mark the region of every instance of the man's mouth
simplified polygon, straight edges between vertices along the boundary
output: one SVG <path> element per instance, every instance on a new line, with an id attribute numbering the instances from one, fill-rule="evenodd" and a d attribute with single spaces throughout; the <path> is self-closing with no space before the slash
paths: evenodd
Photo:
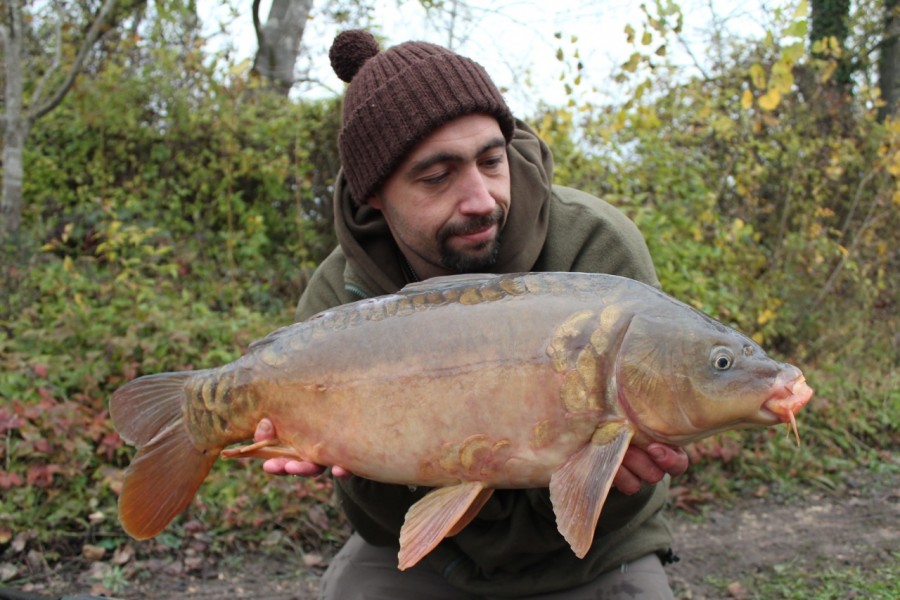
<path id="1" fill-rule="evenodd" d="M 453 236 L 465 242 L 469 245 L 480 245 L 493 240 L 496 236 L 497 232 L 497 228 L 496 224 L 490 224 L 488 226 L 473 230 L 454 234 Z"/>

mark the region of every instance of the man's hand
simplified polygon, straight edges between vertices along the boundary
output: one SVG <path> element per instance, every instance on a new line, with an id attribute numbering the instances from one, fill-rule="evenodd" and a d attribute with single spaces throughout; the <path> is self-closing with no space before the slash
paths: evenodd
<path id="1" fill-rule="evenodd" d="M 631 445 L 627 450 L 622 463 L 613 481 L 613 485 L 622 493 L 630 495 L 638 492 L 643 482 L 654 484 L 662 480 L 666 473 L 672 476 L 682 475 L 687 469 L 689 464 L 687 453 L 681 448 L 653 442 L 643 449 Z"/>
<path id="2" fill-rule="evenodd" d="M 274 458 L 266 460 L 263 464 L 263 469 L 266 473 L 278 475 L 316 476 L 324 472 L 327 467 L 306 461 L 301 461 L 285 458 Z M 258 424 L 254 436 L 254 441 L 258 442 L 276 437 L 272 422 L 264 417 Z M 331 473 L 336 477 L 345 478 L 351 474 L 341 467 L 334 466 Z"/>

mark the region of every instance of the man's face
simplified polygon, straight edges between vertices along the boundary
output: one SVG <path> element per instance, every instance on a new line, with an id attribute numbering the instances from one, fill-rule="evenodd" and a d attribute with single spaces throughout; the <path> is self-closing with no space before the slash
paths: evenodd
<path id="1" fill-rule="evenodd" d="M 380 192 L 370 199 L 369 204 L 382 212 L 394 238 L 412 267 L 421 278 L 465 272 L 484 271 L 494 263 L 499 250 L 500 234 L 507 217 L 510 205 L 510 175 L 505 140 L 495 118 L 484 115 L 469 115 L 453 120 L 432 133 L 416 146 L 389 178 Z"/>

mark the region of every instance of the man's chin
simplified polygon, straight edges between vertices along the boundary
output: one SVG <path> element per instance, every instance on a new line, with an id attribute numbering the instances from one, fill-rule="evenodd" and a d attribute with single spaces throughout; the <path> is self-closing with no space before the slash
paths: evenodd
<path id="1" fill-rule="evenodd" d="M 442 263 L 445 268 L 456 273 L 469 273 L 489 271 L 495 264 L 499 253 L 499 243 L 495 240 L 490 240 L 465 250 L 452 250 L 444 252 L 442 256 Z"/>

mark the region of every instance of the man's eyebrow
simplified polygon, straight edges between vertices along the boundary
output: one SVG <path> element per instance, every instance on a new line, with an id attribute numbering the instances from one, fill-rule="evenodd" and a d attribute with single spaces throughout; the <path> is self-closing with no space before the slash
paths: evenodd
<path id="1" fill-rule="evenodd" d="M 413 163 L 406 171 L 406 177 L 414 177 L 436 164 L 444 162 L 461 162 L 465 160 L 465 157 L 457 153 L 445 152 L 438 152 Z M 479 148 L 475 155 L 477 157 L 486 152 L 494 148 L 506 146 L 506 140 L 502 137 L 497 137 L 491 139 Z"/>

